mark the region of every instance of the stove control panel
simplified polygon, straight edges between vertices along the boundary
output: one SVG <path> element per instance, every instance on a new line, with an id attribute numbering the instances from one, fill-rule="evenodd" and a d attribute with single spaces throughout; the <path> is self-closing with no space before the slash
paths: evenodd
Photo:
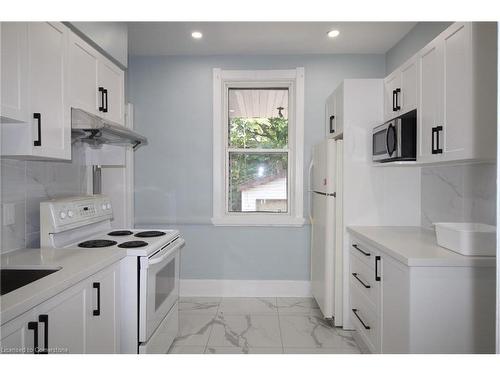
<path id="1" fill-rule="evenodd" d="M 84 196 L 56 199 L 40 203 L 40 215 L 41 237 L 50 233 L 58 233 L 64 231 L 107 220 L 111 220 L 113 216 L 113 212 L 111 202 L 107 196 L 101 195 L 94 195 L 90 196 Z"/>

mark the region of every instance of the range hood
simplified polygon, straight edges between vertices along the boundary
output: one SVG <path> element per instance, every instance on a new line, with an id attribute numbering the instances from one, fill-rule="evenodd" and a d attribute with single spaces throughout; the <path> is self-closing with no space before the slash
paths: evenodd
<path id="1" fill-rule="evenodd" d="M 71 108 L 71 117 L 72 139 L 76 141 L 78 140 L 86 143 L 93 147 L 97 148 L 104 144 L 120 146 L 131 146 L 135 149 L 142 145 L 148 144 L 147 138 L 123 126 L 77 108 Z"/>

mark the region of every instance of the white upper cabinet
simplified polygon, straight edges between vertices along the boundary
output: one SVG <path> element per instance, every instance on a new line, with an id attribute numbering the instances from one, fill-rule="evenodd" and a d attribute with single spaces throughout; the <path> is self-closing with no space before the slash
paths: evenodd
<path id="1" fill-rule="evenodd" d="M 418 137 L 417 144 L 417 163 L 439 163 L 463 161 L 487 161 L 496 159 L 496 118 L 497 44 L 496 23 L 480 22 L 476 23 L 458 22 L 453 24 L 401 66 L 384 79 L 384 117 L 386 121 L 415 109 L 417 110 Z"/>
<path id="2" fill-rule="evenodd" d="M 5 112 L 7 116 L 15 118 L 18 122 L 2 121 L 1 129 L 2 135 L 2 156 L 17 157 L 29 159 L 52 159 L 71 160 L 71 129 L 69 108 L 66 101 L 67 95 L 67 40 L 69 31 L 62 23 L 40 22 L 33 22 L 14 25 L 2 26 L 2 30 L 5 28 L 10 29 L 6 35 L 2 34 L 2 46 L 5 39 L 9 49 L 15 50 L 17 54 L 24 56 L 24 62 L 3 64 L 12 58 L 2 53 L 2 77 L 9 77 L 7 86 L 2 85 L 2 98 L 5 94 L 7 99 L 2 104 L 2 112 L 6 103 L 15 103 Z M 17 97 L 17 102 L 11 99 Z M 11 46 L 18 45 L 17 49 Z"/>
<path id="3" fill-rule="evenodd" d="M 399 112 L 397 103 L 397 99 L 398 89 L 400 90 L 400 72 L 398 69 L 384 80 L 384 119 L 389 120 L 397 116 Z"/>
<path id="4" fill-rule="evenodd" d="M 100 101 L 103 115 L 100 115 L 112 121 L 124 125 L 124 72 L 114 64 L 103 58 L 100 62 L 98 68 L 98 84 L 101 95 Z"/>
<path id="5" fill-rule="evenodd" d="M 497 77 L 496 60 L 496 23 L 455 23 L 441 34 L 418 54 L 420 65 L 420 90 L 418 114 L 420 131 L 419 153 L 418 162 L 448 162 L 482 160 L 494 160 L 496 156 L 496 81 Z"/>
<path id="6" fill-rule="evenodd" d="M 398 101 L 397 103 L 400 108 L 400 113 L 403 114 L 408 112 L 417 108 L 418 100 L 418 68 L 417 59 L 413 58 L 407 62 L 401 67 L 400 72 L 400 92 L 398 92 Z"/>
<path id="7" fill-rule="evenodd" d="M 124 71 L 103 56 L 91 46 L 75 34 L 71 33 L 69 49 L 70 91 L 71 89 L 70 99 L 71 107 L 81 109 L 120 124 L 124 125 Z"/>
<path id="8" fill-rule="evenodd" d="M 1 155 L 14 158 L 35 159 L 71 160 L 71 108 L 78 108 L 124 125 L 124 72 L 87 43 L 77 36 L 61 23 L 47 22 L 32 22 L 30 23 L 1 23 L 1 111 L 0 116 L 2 141 Z"/>
<path id="9" fill-rule="evenodd" d="M 28 92 L 28 79 L 27 75 L 28 69 L 27 62 L 27 23 L 2 22 L 0 26 L 1 40 L 0 44 L 1 50 L 1 69 L 0 73 L 1 77 L 1 89 L 0 98 L 1 102 L 0 115 L 1 122 L 28 122 L 27 96 Z"/>
<path id="10" fill-rule="evenodd" d="M 437 132 L 440 125 L 442 128 L 443 122 L 441 85 L 440 81 L 442 77 L 441 71 L 442 67 L 440 63 L 442 59 L 440 55 L 441 51 L 437 42 L 433 42 L 424 48 L 419 54 L 418 59 L 420 70 L 420 95 L 419 106 L 417 114 L 418 125 L 420 130 L 418 139 L 420 143 L 417 145 L 418 153 L 418 161 L 423 162 L 430 162 L 435 161 L 438 156 L 431 150 L 437 150 Z M 431 138 L 434 132 L 434 140 Z"/>
<path id="11" fill-rule="evenodd" d="M 68 29 L 60 23 L 28 23 L 28 39 L 29 47 L 28 51 L 30 92 L 30 106 L 33 140 L 33 156 L 47 157 L 71 160 L 71 135 L 70 114 L 65 102 L 67 90 L 67 45 Z"/>
<path id="12" fill-rule="evenodd" d="M 388 120 L 417 108 L 418 94 L 418 76 L 417 59 L 413 57 L 400 68 L 399 68 L 387 77 L 384 81 L 384 119 Z"/>
<path id="13" fill-rule="evenodd" d="M 99 56 L 97 52 L 87 43 L 73 33 L 71 33 L 69 40 L 69 61 L 70 93 L 70 106 L 74 108 L 78 108 L 94 114 L 99 114 L 98 107 L 98 90 L 97 75 Z"/>
<path id="14" fill-rule="evenodd" d="M 327 97 L 326 104 L 325 120 L 326 128 L 326 134 L 328 138 L 338 138 L 343 135 L 344 109 L 344 85 L 342 82 L 328 98 Z"/>

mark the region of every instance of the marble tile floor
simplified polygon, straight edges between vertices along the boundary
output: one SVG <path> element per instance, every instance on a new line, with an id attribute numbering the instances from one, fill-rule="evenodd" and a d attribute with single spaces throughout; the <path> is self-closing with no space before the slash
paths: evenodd
<path id="1" fill-rule="evenodd" d="M 360 350 L 354 341 L 351 332 L 332 327 L 322 318 L 320 310 L 312 298 L 229 298 L 207 297 L 185 297 L 180 299 L 180 331 L 169 352 L 171 354 L 289 354 L 360 354 Z"/>

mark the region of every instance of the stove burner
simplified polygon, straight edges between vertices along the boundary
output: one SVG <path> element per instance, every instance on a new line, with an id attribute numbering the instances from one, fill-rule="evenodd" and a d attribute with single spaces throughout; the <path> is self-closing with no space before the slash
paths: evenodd
<path id="1" fill-rule="evenodd" d="M 116 230 L 118 231 L 113 231 L 107 234 L 110 236 L 121 236 L 132 235 L 133 233 L 132 231 L 124 230 Z"/>
<path id="2" fill-rule="evenodd" d="M 96 240 L 89 240 L 78 244 L 79 247 L 86 248 L 99 248 L 112 246 L 117 244 L 117 242 L 115 241 L 98 239 Z"/>
<path id="3" fill-rule="evenodd" d="M 143 231 L 145 232 L 140 232 L 136 234 L 135 233 L 135 237 L 157 237 L 162 236 L 166 234 L 165 232 L 157 231 Z"/>
<path id="4" fill-rule="evenodd" d="M 143 247 L 148 245 L 148 243 L 144 241 L 128 241 L 118 245 L 118 247 L 123 248 L 132 248 Z"/>

